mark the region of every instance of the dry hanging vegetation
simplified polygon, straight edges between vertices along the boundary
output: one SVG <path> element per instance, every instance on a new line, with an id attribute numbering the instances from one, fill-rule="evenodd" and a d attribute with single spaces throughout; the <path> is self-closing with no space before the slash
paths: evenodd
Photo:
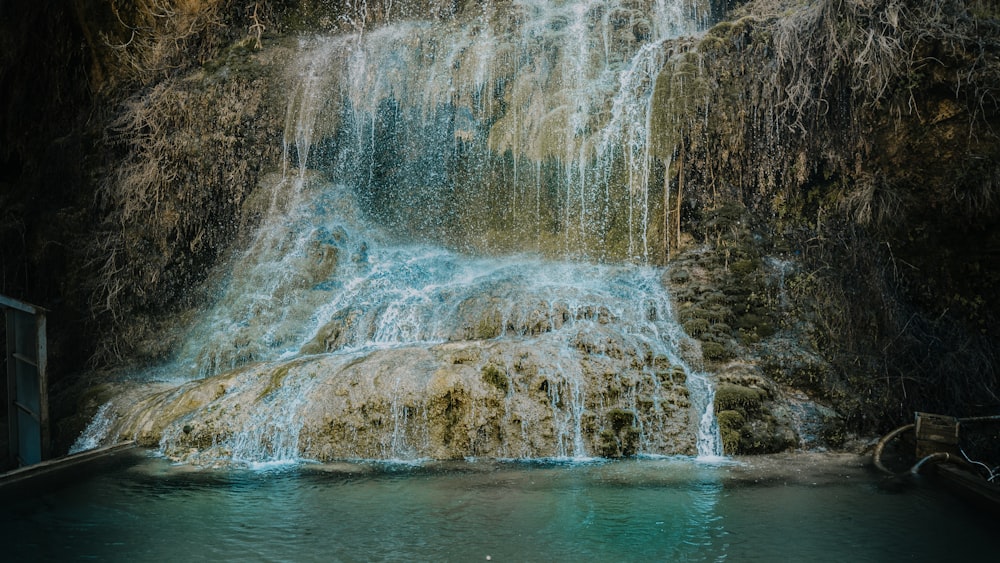
<path id="1" fill-rule="evenodd" d="M 956 1 L 822 0 L 811 2 L 751 1 L 691 45 L 680 46 L 657 83 L 654 125 L 658 152 L 665 158 L 687 150 L 686 193 L 705 211 L 688 215 L 685 227 L 696 234 L 706 228 L 699 221 L 725 202 L 740 201 L 769 252 L 796 255 L 804 268 L 788 282 L 794 313 L 809 321 L 808 338 L 832 361 L 840 375 L 826 379 L 818 392 L 843 407 L 854 427 L 869 428 L 909 418 L 914 409 L 968 411 L 1000 404 L 996 366 L 998 315 L 997 227 L 1000 168 L 1000 14 L 994 3 Z M 788 384 L 809 384 L 789 374 Z"/>
<path id="2" fill-rule="evenodd" d="M 92 254 L 99 268 L 98 285 L 92 290 L 94 313 L 111 318 L 118 327 L 116 338 L 106 340 L 108 360 L 154 334 L 142 334 L 149 327 L 145 314 L 158 314 L 190 303 L 188 290 L 205 275 L 221 252 L 227 249 L 240 230 L 240 208 L 263 169 L 278 162 L 280 125 L 264 100 L 268 89 L 263 78 L 233 77 L 208 84 L 204 79 L 166 80 L 131 100 L 110 129 L 109 145 L 124 150 L 124 156 L 113 163 L 98 192 L 99 208 L 104 210 L 103 236 L 96 238 Z M 123 349 L 121 343 L 132 343 Z"/>
<path id="3" fill-rule="evenodd" d="M 74 7 L 90 53 L 92 87 L 97 91 L 121 93 L 121 89 L 127 90 L 137 85 L 147 85 L 213 60 L 228 46 L 235 42 L 259 48 L 262 33 L 277 26 L 271 3 L 265 0 L 112 0 L 108 2 L 88 2 L 84 0 L 74 0 Z"/>
<path id="4" fill-rule="evenodd" d="M 654 150 L 672 166 L 672 184 L 683 189 L 684 210 L 674 193 L 670 226 L 701 237 L 712 231 L 713 210 L 738 202 L 770 251 L 798 255 L 804 269 L 787 283 L 796 313 L 809 321 L 809 338 L 840 370 L 818 391 L 848 407 L 857 426 L 881 424 L 885 413 L 905 419 L 912 407 L 993 402 L 988 390 L 996 382 L 989 329 L 997 325 L 990 254 L 962 255 L 955 249 L 997 239 L 986 227 L 995 216 L 1000 177 L 995 133 L 998 37 L 997 11 L 986 2 L 869 0 L 771 1 L 750 2 L 701 38 L 676 42 L 655 93 Z M 142 341 L 165 304 L 180 302 L 239 230 L 240 205 L 264 166 L 277 160 L 274 117 L 265 115 L 265 87 L 244 65 L 238 73 L 190 73 L 191 65 L 245 58 L 256 46 L 263 28 L 308 26 L 363 33 L 378 23 L 406 16 L 407 3 L 350 1 L 332 8 L 320 2 L 149 2 L 113 3 L 124 26 L 102 40 L 113 48 L 105 65 L 139 86 L 117 113 L 107 141 L 112 151 L 99 199 L 104 220 L 92 257 L 100 268 L 94 310 L 119 324 L 101 356 L 111 360 Z M 422 13 L 455 14 L 456 3 L 429 0 Z"/>
<path id="5" fill-rule="evenodd" d="M 736 254 L 738 244 L 760 244 L 747 255 L 786 254 L 796 257 L 801 268 L 786 280 L 790 312 L 807 321 L 804 333 L 837 369 L 837 374 L 776 371 L 774 375 L 841 405 L 854 427 L 885 426 L 910 417 L 913 408 L 948 411 L 998 403 L 997 349 L 1000 235 L 997 231 L 999 183 L 1000 8 L 990 0 L 762 0 L 748 3 L 698 39 L 675 42 L 655 92 L 655 153 L 670 166 L 671 185 L 683 187 L 684 207 L 673 193 L 671 226 Z M 245 229 L 243 205 L 261 173 L 279 161 L 281 124 L 257 49 L 284 30 L 306 28 L 367 33 L 376 23 L 414 16 L 449 18 L 466 3 L 449 0 L 108 0 L 72 0 L 70 8 L 51 0 L 24 24 L 46 40 L 20 52 L 13 39 L 1 39 L 0 76 L 19 85 L 45 84 L 43 99 L 58 111 L 24 112 L 35 85 L 0 94 L 8 111 L 2 157 L 24 171 L 0 178 L 0 238 L 32 250 L 3 256 L 4 275 L 22 285 L 49 283 L 36 294 L 64 295 L 62 282 L 88 297 L 99 362 L 110 363 L 138 348 L 163 352 L 169 343 L 157 342 L 156 322 L 191 302 L 190 290 Z M 45 53 L 44 42 L 75 62 L 83 43 L 88 57 L 67 79 L 75 88 L 60 88 L 51 58 L 13 75 L 14 57 Z M 74 113 L 64 101 L 89 81 L 93 104 Z M 753 232 L 727 241 L 717 218 L 727 216 Z M 33 226 L 48 218 L 75 235 L 48 239 Z M 49 144 L 24 144 L 25 132 L 60 140 Z M 76 114 L 82 131 L 69 136 L 56 122 L 72 123 Z M 74 13 L 80 35 L 61 33 Z M 30 208 L 50 205 L 59 212 L 33 214 Z"/>
<path id="6" fill-rule="evenodd" d="M 280 116 L 275 116 L 267 66 L 252 57 L 271 14 L 265 3 L 216 0 L 146 0 L 139 2 L 113 2 L 108 5 L 113 25 L 103 27 L 93 60 L 103 69 L 101 89 L 107 94 L 102 145 L 104 165 L 96 187 L 95 203 L 100 219 L 87 252 L 90 281 L 91 313 L 108 328 L 92 359 L 99 365 L 119 360 L 137 349 L 154 354 L 164 353 L 169 345 L 156 331 L 166 312 L 176 313 L 192 303 L 192 290 L 245 227 L 241 206 L 263 170 L 276 165 L 280 143 Z"/>
<path id="7" fill-rule="evenodd" d="M 302 28 L 359 33 L 388 20 L 412 14 L 442 18 L 453 17 L 459 6 L 449 0 L 402 2 L 391 0 L 352 0 L 336 4 L 321 0 L 114 0 L 105 4 L 76 1 L 74 5 L 91 53 L 91 88 L 102 93 L 102 167 L 96 187 L 95 203 L 100 220 L 85 254 L 91 313 L 105 329 L 92 361 L 98 365 L 116 363 L 138 351 L 159 356 L 170 349 L 158 325 L 199 299 L 193 293 L 214 263 L 254 221 L 242 206 L 263 172 L 277 168 L 280 159 L 283 104 L 270 76 L 272 51 L 256 56 L 268 34 Z"/>

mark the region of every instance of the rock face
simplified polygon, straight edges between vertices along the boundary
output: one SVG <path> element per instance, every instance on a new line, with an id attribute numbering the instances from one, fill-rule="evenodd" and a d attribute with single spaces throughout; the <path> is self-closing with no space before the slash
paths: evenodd
<path id="1" fill-rule="evenodd" d="M 702 413 L 691 406 L 684 367 L 647 351 L 608 347 L 600 352 L 587 352 L 584 331 L 577 332 L 577 347 L 566 349 L 562 333 L 503 341 L 466 341 L 426 347 L 408 347 L 353 353 L 312 355 L 284 362 L 258 364 L 167 389 L 147 388 L 135 390 L 113 404 L 120 415 L 110 434 L 160 448 L 170 457 L 190 462 L 257 461 L 303 457 L 317 460 L 490 457 L 509 458 L 604 456 L 613 457 L 638 453 L 694 454 L 697 423 Z"/>
<path id="2" fill-rule="evenodd" d="M 130 358 L 141 364 L 191 352 L 197 370 L 178 369 L 179 377 L 210 377 L 169 391 L 134 390 L 129 397 L 161 412 L 144 413 L 120 398 L 120 432 L 163 443 L 178 456 L 185 448 L 241 450 L 235 392 L 246 387 L 244 410 L 286 400 L 267 383 L 295 382 L 305 394 L 312 371 L 377 379 L 385 385 L 403 351 L 424 362 L 397 394 L 380 387 L 351 403 L 380 416 L 342 411 L 328 431 L 306 406 L 292 408 L 297 443 L 304 455 L 520 455 L 624 455 L 644 451 L 691 451 L 673 426 L 694 427 L 680 390 L 674 410 L 658 373 L 691 376 L 664 353 L 623 353 L 626 331 L 607 329 L 616 312 L 545 299 L 519 302 L 520 313 L 488 292 L 458 300 L 443 318 L 460 321 L 419 347 L 377 330 L 383 311 L 362 301 L 325 310 L 345 268 L 364 270 L 377 249 L 366 235 L 299 214 L 294 168 L 317 179 L 305 203 L 342 217 L 345 198 L 325 189 L 336 182 L 360 199 L 364 215 L 407 241 L 431 241 L 470 255 L 532 252 L 560 259 L 667 265 L 678 319 L 701 352 L 692 355 L 719 380 L 718 410 L 728 454 L 839 444 L 845 431 L 876 432 L 924 410 L 960 412 L 995 402 L 1000 230 L 1000 113 L 991 101 L 1000 82 L 1000 12 L 990 2 L 817 0 L 813 2 L 752 1 L 701 34 L 705 13 L 678 26 L 670 9 L 712 6 L 713 16 L 744 2 L 446 2 L 442 0 L 348 3 L 290 0 L 266 10 L 256 2 L 185 2 L 186 9 L 160 12 L 120 0 L 68 7 L 52 0 L 16 8 L 2 24 L 14 47 L 0 56 L 0 74 L 17 87 L 1 89 L 11 117 L 0 135 L 0 261 L 2 292 L 50 306 L 55 380 L 62 389 L 88 355 L 100 366 Z M 207 315 L 207 333 L 190 329 L 218 295 L 220 280 L 242 277 L 245 287 L 221 298 L 237 315 Z M 402 416 L 398 442 L 367 438 L 346 454 L 330 436 L 361 435 Z M 516 437 L 514 415 L 552 435 L 532 441 Z M 349 349 L 384 346 L 338 366 Z M 292 29 L 325 35 L 311 41 L 281 33 Z M 276 216 L 279 228 L 275 237 L 256 237 Z M 522 353 L 544 376 L 517 368 Z M 591 332 L 560 332 L 569 318 L 574 331 L 593 320 Z M 438 394 L 437 376 L 452 383 L 451 395 Z M 526 406 L 549 404 L 549 420 Z M 452 347 L 473 358 L 455 363 Z"/>
<path id="3" fill-rule="evenodd" d="M 285 63 L 286 117 L 281 171 L 264 177 L 241 205 L 256 218 L 247 248 L 213 274 L 213 302 L 190 323 L 177 323 L 174 373 L 204 379 L 165 390 L 138 391 L 129 401 L 119 401 L 116 434 L 159 445 L 167 455 L 190 461 L 373 458 L 525 457 L 717 453 L 711 385 L 692 365 L 720 361 L 737 351 L 735 336 L 758 338 L 772 329 L 746 282 L 760 264 L 759 254 L 733 255 L 733 268 L 747 275 L 733 282 L 742 302 L 707 299 L 698 308 L 682 303 L 683 328 L 701 340 L 695 346 L 677 323 L 660 271 L 647 265 L 668 250 L 667 222 L 655 219 L 670 206 L 669 157 L 659 164 L 649 158 L 649 124 L 654 76 L 666 62 L 640 17 L 632 41 L 593 57 L 570 56 L 593 44 L 580 38 L 626 21 L 554 1 L 527 5 L 530 17 L 507 30 L 498 16 L 488 38 L 463 28 L 401 22 L 354 36 L 342 34 L 304 40 Z M 664 4 L 652 11 L 662 39 L 698 24 Z M 749 450 L 771 452 L 789 443 L 772 423 L 754 431 Z M 760 404 L 741 403 L 743 420 L 766 418 Z M 738 218 L 723 213 L 715 230 L 723 234 Z M 508 65 L 511 47 L 532 55 Z M 528 248 L 536 257 L 509 256 Z M 739 412 L 726 402 L 720 411 Z"/>

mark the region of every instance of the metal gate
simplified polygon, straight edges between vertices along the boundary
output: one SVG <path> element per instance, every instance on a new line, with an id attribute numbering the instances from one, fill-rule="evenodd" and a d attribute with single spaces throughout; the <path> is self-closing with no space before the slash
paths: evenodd
<path id="1" fill-rule="evenodd" d="M 49 457 L 49 428 L 46 363 L 46 310 L 42 308 L 0 295 L 0 307 L 6 316 L 6 349 L 5 360 L 7 379 L 7 406 L 10 460 L 21 466 L 37 463 Z"/>

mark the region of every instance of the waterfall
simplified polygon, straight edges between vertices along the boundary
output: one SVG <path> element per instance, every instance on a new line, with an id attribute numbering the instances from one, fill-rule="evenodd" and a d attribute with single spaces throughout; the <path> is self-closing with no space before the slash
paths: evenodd
<path id="1" fill-rule="evenodd" d="M 260 184 L 263 217 L 252 243 L 231 261 L 214 306 L 192 326 L 169 371 L 175 374 L 189 408 L 165 423 L 160 446 L 169 455 L 197 449 L 200 455 L 247 461 L 358 457 L 404 458 L 480 455 L 503 457 L 568 457 L 687 452 L 705 457 L 721 454 L 712 409 L 712 387 L 707 375 L 691 367 L 694 348 L 675 319 L 651 241 L 657 182 L 649 145 L 650 98 L 664 58 L 661 42 L 704 25 L 697 1 L 635 1 L 512 1 L 502 11 L 489 3 L 474 19 L 443 22 L 406 21 L 364 30 L 363 34 L 302 38 L 290 68 L 283 168 Z"/>
<path id="2" fill-rule="evenodd" d="M 78 453 L 99 447 L 110 431 L 114 422 L 113 413 L 113 403 L 109 401 L 99 407 L 93 418 L 86 428 L 71 446 L 68 453 L 73 454 Z"/>

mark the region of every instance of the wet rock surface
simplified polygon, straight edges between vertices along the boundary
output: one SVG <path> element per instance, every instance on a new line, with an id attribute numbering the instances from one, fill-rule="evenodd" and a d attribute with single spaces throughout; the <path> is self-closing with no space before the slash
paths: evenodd
<path id="1" fill-rule="evenodd" d="M 714 374 L 716 389 L 714 405 L 724 450 L 729 455 L 777 453 L 791 449 L 840 448 L 847 438 L 841 416 L 827 405 L 833 368 L 811 344 L 809 322 L 800 315 L 789 296 L 788 283 L 800 268 L 799 261 L 750 231 L 746 211 L 730 205 L 704 212 L 699 223 L 705 240 L 676 255 L 664 276 L 676 306 L 678 318 L 688 334 L 699 342 L 706 369 Z M 768 256 L 768 251 L 781 253 Z"/>
<path id="2" fill-rule="evenodd" d="M 348 459 L 449 459 L 473 456 L 508 458 L 603 456 L 618 457 L 637 453 L 694 454 L 694 433 L 692 429 L 694 414 L 683 379 L 672 375 L 670 364 L 662 358 L 642 357 L 620 350 L 619 358 L 563 349 L 551 337 L 513 341 L 459 342 L 428 347 L 405 347 L 359 353 L 310 355 L 286 362 L 259 364 L 166 390 L 141 389 L 115 402 L 119 417 L 112 434 L 161 448 L 169 457 L 194 462 L 223 459 L 256 460 L 286 456 L 325 460 Z"/>

